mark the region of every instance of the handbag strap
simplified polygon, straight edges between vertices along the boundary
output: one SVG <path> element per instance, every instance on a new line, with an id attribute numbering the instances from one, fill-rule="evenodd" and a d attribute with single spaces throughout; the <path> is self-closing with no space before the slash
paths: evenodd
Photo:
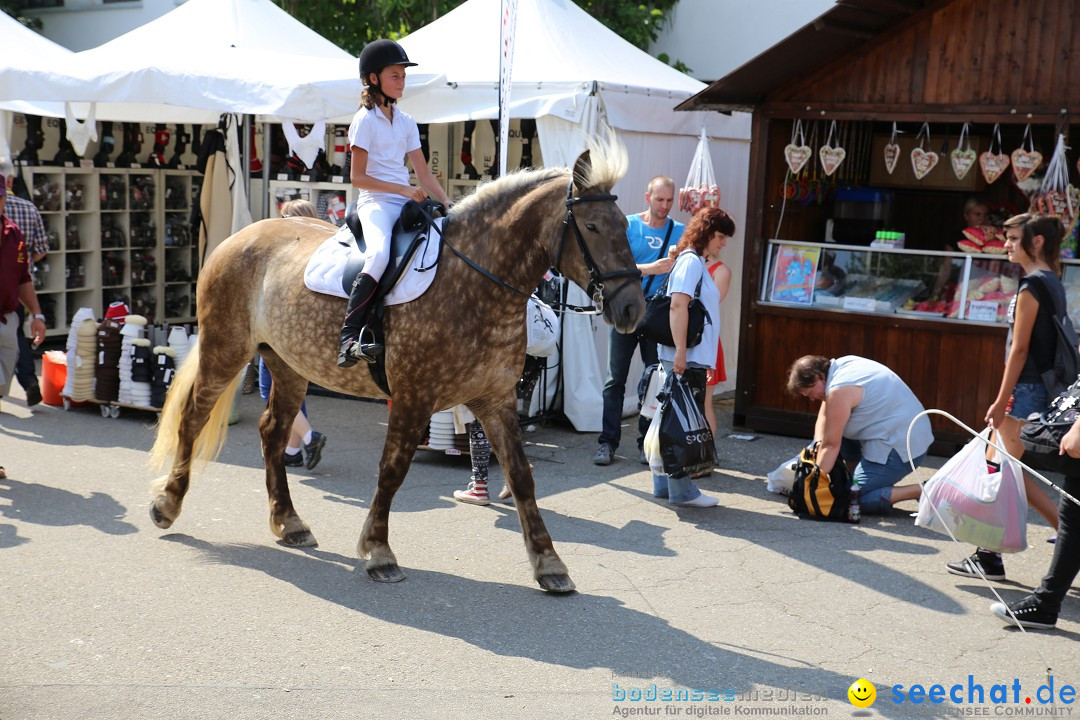
<path id="1" fill-rule="evenodd" d="M 670 239 L 673 229 L 674 221 L 668 218 L 667 231 L 664 240 L 656 257 L 653 262 L 660 260 L 660 259 L 667 250 Z M 644 294 L 646 298 L 649 297 L 649 291 L 656 277 L 655 274 L 649 277 L 644 289 Z M 665 285 L 662 288 L 667 286 L 665 281 Z"/>

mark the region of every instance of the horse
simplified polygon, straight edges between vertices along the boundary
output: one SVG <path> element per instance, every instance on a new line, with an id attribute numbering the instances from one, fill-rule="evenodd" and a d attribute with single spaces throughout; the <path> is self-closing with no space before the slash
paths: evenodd
<path id="1" fill-rule="evenodd" d="M 463 403 L 478 417 L 502 466 L 515 502 L 534 579 L 547 593 L 573 592 L 574 586 L 539 513 L 518 422 L 515 389 L 525 363 L 527 298 L 551 266 L 588 291 L 602 308 L 603 319 L 622 333 L 633 332 L 645 308 L 639 273 L 626 238 L 626 220 L 610 190 L 627 169 L 626 151 L 617 140 L 591 141 L 572 168 L 523 169 L 482 185 L 450 209 L 443 231 L 444 244 L 436 277 L 424 295 L 410 302 L 386 308 L 384 319 L 386 376 L 393 396 L 375 492 L 356 548 L 374 582 L 396 582 L 405 578 L 388 541 L 389 510 L 433 413 Z M 310 291 L 302 279 L 310 255 L 338 228 L 310 217 L 256 221 L 224 241 L 210 255 L 199 276 L 197 290 L 198 342 L 174 378 L 161 414 L 150 462 L 163 468 L 171 456 L 171 470 L 152 484 L 151 519 L 158 528 L 169 529 L 179 516 L 194 462 L 214 460 L 223 446 L 232 398 L 244 366 L 257 351 L 268 365 L 273 381 L 268 406 L 259 421 L 272 533 L 286 546 L 316 546 L 315 535 L 293 507 L 283 462 L 291 424 L 302 403 L 309 380 L 340 393 L 371 398 L 385 398 L 364 363 L 348 369 L 337 367 L 337 337 L 346 301 Z"/>

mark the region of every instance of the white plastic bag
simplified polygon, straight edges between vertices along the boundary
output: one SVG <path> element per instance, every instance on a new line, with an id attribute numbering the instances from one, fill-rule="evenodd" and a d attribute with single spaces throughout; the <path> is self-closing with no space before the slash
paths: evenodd
<path id="1" fill-rule="evenodd" d="M 795 481 L 796 476 L 796 472 L 795 468 L 799 461 L 799 456 L 795 456 L 779 466 L 767 475 L 767 490 L 770 492 L 783 495 L 789 495 Z"/>
<path id="2" fill-rule="evenodd" d="M 708 138 L 704 127 L 700 137 L 685 185 L 679 191 L 678 203 L 681 210 L 692 215 L 704 207 L 719 207 L 720 201 L 720 191 L 716 183 L 708 146 Z"/>
<path id="3" fill-rule="evenodd" d="M 643 441 L 643 449 L 651 470 L 654 474 L 661 475 L 666 474 L 663 468 L 663 460 L 661 455 L 659 435 L 660 423 L 660 413 L 655 413 Z"/>
<path id="4" fill-rule="evenodd" d="M 527 340 L 526 354 L 537 357 L 549 357 L 555 354 L 559 337 L 560 326 L 559 319 L 553 309 L 534 295 L 528 299 L 526 314 Z"/>
<path id="5" fill-rule="evenodd" d="M 664 385 L 664 380 L 667 378 L 662 365 L 658 364 L 655 368 L 650 377 L 641 408 L 640 415 L 647 418 L 653 418 L 660 405 L 660 400 L 658 396 Z"/>
<path id="6" fill-rule="evenodd" d="M 995 451 L 995 462 L 1000 462 L 1000 469 L 994 473 L 987 467 L 986 450 L 990 431 L 988 427 L 941 467 L 924 486 L 915 524 L 947 535 L 949 529 L 958 541 L 996 552 L 1019 552 L 1027 548 L 1026 532 L 1027 501 L 1022 472 L 1019 464 Z"/>

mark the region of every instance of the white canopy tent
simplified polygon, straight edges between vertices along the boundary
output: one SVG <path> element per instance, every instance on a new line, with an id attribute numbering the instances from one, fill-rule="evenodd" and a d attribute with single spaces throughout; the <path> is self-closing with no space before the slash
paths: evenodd
<path id="1" fill-rule="evenodd" d="M 716 113 L 674 112 L 674 106 L 705 88 L 704 84 L 654 58 L 621 38 L 569 0 L 518 0 L 510 113 L 513 118 L 536 118 L 543 163 L 549 166 L 570 166 L 585 145 L 585 136 L 597 134 L 602 124 L 613 128 L 629 152 L 631 169 L 615 189 L 625 213 L 645 210 L 644 193 L 648 180 L 657 175 L 670 175 L 680 187 L 689 169 L 702 127 L 706 129 L 724 205 L 738 217 L 745 216 L 750 129 L 750 115 L 724 116 Z M 407 92 L 400 105 L 423 124 L 497 118 L 498 104 L 500 0 L 468 0 L 458 8 L 400 40 L 418 71 L 445 75 L 445 83 L 431 83 L 420 93 Z M 566 316 L 562 370 L 564 412 L 579 431 L 594 431 L 600 428 L 602 389 L 606 379 L 607 326 L 600 320 L 589 316 Z M 738 271 L 723 314 L 727 365 L 733 386 L 738 333 Z M 736 237 L 724 260 L 738 270 L 742 261 L 741 244 Z M 629 412 L 636 408 L 635 379 L 641 372 L 632 370 L 624 409 Z M 587 304 L 585 294 L 575 286 L 570 303 Z"/>

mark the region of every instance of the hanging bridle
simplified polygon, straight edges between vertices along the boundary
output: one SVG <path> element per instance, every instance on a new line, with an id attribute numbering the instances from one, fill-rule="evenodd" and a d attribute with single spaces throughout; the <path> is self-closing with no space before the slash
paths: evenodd
<path id="1" fill-rule="evenodd" d="M 557 268 L 561 261 L 568 229 L 572 227 L 590 277 L 590 283 L 586 291 L 596 307 L 590 311 L 599 315 L 603 310 L 604 303 L 603 294 L 605 281 L 623 277 L 629 278 L 616 288 L 611 295 L 612 299 L 627 286 L 640 281 L 641 273 L 637 268 L 604 273 L 600 273 L 578 226 L 573 210 L 573 205 L 584 202 L 617 201 L 617 196 L 609 193 L 573 197 L 573 178 L 571 178 L 568 188 L 566 202 L 567 214 L 564 220 L 558 249 L 553 266 Z M 479 265 L 470 258 L 449 244 L 443 236 L 443 243 L 456 255 L 472 268 L 493 282 L 522 296 L 529 297 L 531 293 L 522 291 L 510 285 Z M 564 309 L 578 311 L 586 311 L 591 309 L 561 304 Z"/>

